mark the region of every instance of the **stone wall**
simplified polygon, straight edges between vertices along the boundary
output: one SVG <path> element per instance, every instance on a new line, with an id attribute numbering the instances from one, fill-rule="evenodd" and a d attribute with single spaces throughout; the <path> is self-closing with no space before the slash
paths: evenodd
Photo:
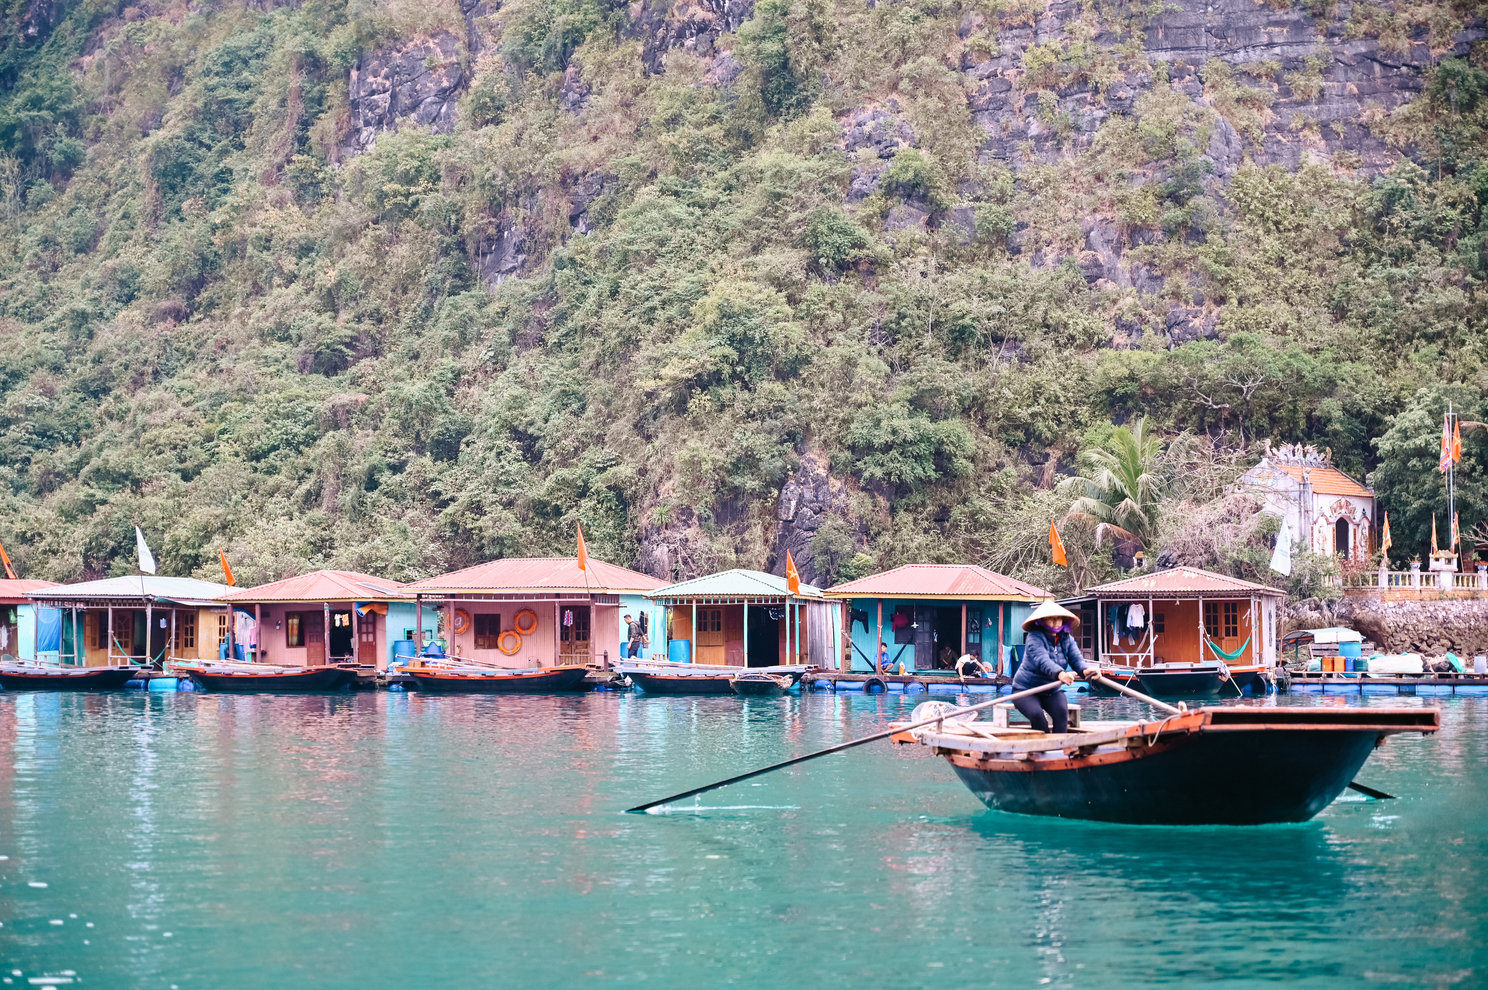
<path id="1" fill-rule="evenodd" d="M 1418 652 L 1428 656 L 1438 656 L 1450 651 L 1463 658 L 1488 653 L 1488 599 L 1421 601 L 1389 601 L 1343 598 L 1327 601 L 1309 600 L 1289 606 L 1283 621 L 1283 631 L 1341 625 L 1357 629 L 1383 653 Z"/>

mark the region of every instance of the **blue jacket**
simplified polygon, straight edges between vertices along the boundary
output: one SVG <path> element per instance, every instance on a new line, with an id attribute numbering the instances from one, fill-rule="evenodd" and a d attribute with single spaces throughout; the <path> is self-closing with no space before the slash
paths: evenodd
<path id="1" fill-rule="evenodd" d="M 1024 657 L 1014 679 L 1014 687 L 1021 688 L 1034 687 L 1056 680 L 1067 664 L 1077 674 L 1084 674 L 1084 660 L 1073 636 L 1068 633 L 1059 633 L 1057 643 L 1044 628 L 1036 628 L 1026 634 Z"/>

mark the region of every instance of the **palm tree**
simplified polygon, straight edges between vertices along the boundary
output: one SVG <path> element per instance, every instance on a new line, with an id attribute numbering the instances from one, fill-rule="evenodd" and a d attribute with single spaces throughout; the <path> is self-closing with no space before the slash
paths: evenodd
<path id="1" fill-rule="evenodd" d="M 1085 519 L 1095 524 L 1097 544 L 1111 538 L 1132 546 L 1132 551 L 1146 547 L 1156 534 L 1162 486 L 1158 473 L 1158 463 L 1162 449 L 1161 438 L 1149 431 L 1144 417 L 1131 424 L 1116 428 L 1107 444 L 1082 451 L 1079 458 L 1084 475 L 1066 479 L 1059 488 L 1075 496 L 1065 518 Z"/>

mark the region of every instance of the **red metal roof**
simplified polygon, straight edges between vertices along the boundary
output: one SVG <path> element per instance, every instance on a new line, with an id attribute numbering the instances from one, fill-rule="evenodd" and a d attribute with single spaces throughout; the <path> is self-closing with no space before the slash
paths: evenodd
<path id="1" fill-rule="evenodd" d="M 578 569 L 577 558 L 509 558 L 488 562 L 405 585 L 404 589 L 410 593 L 563 593 L 594 594 L 644 593 L 663 587 L 667 583 L 651 576 L 589 557 L 587 573 Z"/>
<path id="2" fill-rule="evenodd" d="M 400 583 L 376 576 L 356 572 L 333 570 L 320 570 L 258 586 L 239 590 L 220 596 L 221 601 L 256 603 L 263 602 L 328 602 L 412 600 L 413 596 L 403 591 Z"/>
<path id="3" fill-rule="evenodd" d="M 29 593 L 59 586 L 52 582 L 42 580 L 22 579 L 0 579 L 0 601 L 9 604 L 19 604 L 27 602 Z"/>
<path id="4" fill-rule="evenodd" d="M 1305 468 L 1301 465 L 1285 464 L 1275 466 L 1299 482 L 1303 480 L 1304 469 L 1309 471 L 1308 477 L 1315 493 L 1319 494 L 1351 496 L 1365 498 L 1374 498 L 1374 493 L 1370 489 L 1335 468 L 1329 467 L 1315 467 Z"/>
<path id="5" fill-rule="evenodd" d="M 1100 598 L 1185 597 L 1196 597 L 1200 595 L 1219 597 L 1249 596 L 1253 594 L 1283 596 L 1284 592 L 1275 588 L 1192 567 L 1180 567 L 1138 575 L 1087 589 L 1086 595 Z"/>
<path id="6" fill-rule="evenodd" d="M 838 585 L 828 590 L 829 596 L 855 598 L 942 598 L 968 600 L 1041 600 L 1051 597 L 1049 592 L 1021 581 L 975 565 L 953 565 L 911 564 Z"/>

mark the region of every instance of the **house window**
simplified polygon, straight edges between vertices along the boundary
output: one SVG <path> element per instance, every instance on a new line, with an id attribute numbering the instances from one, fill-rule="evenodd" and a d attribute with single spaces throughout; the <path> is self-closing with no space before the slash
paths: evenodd
<path id="1" fill-rule="evenodd" d="M 177 614 L 178 649 L 184 650 L 196 648 L 196 628 L 197 616 L 195 611 Z"/>
<path id="2" fill-rule="evenodd" d="M 285 619 L 285 630 L 286 646 L 293 648 L 304 646 L 304 626 L 302 613 L 287 613 Z"/>
<path id="3" fill-rule="evenodd" d="M 1205 602 L 1203 608 L 1203 626 L 1208 635 L 1213 636 L 1218 634 L 1220 621 L 1218 602 Z"/>
<path id="4" fill-rule="evenodd" d="M 1153 631 L 1156 635 L 1165 633 L 1165 613 L 1156 612 L 1153 617 Z"/>
<path id="5" fill-rule="evenodd" d="M 106 617 L 105 613 L 99 613 L 88 616 L 92 623 L 94 649 L 108 649 L 108 641 Z"/>
<path id="6" fill-rule="evenodd" d="M 1229 638 L 1238 636 L 1239 626 L 1239 602 L 1205 602 L 1204 607 L 1204 630 L 1212 637 Z"/>
<path id="7" fill-rule="evenodd" d="M 472 617 L 475 637 L 475 648 L 485 650 L 497 649 L 501 630 L 501 620 L 499 614 L 477 614 Z"/>
<path id="8" fill-rule="evenodd" d="M 711 609 L 700 612 L 700 631 L 720 632 L 722 628 L 722 609 Z"/>
<path id="9" fill-rule="evenodd" d="M 226 642 L 228 638 L 228 615 L 220 613 L 217 617 L 217 642 L 219 645 Z"/>
<path id="10" fill-rule="evenodd" d="M 1228 638 L 1238 637 L 1239 628 L 1238 618 L 1239 612 L 1239 602 L 1224 602 L 1222 606 L 1222 636 Z"/>

